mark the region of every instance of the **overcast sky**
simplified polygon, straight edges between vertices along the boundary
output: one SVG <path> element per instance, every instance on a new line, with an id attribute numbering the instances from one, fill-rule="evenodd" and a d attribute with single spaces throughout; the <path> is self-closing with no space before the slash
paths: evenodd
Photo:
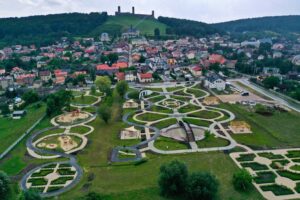
<path id="1" fill-rule="evenodd" d="M 300 0 L 0 0 L 0 18 L 9 17 L 34 15 L 73 12 L 97 12 L 106 11 L 110 14 L 114 13 L 118 5 L 122 6 L 122 11 L 131 11 L 132 6 L 136 6 L 136 13 L 151 13 L 151 10 L 155 10 L 157 16 L 165 16 L 181 18 L 192 19 L 209 23 L 226 21 L 230 20 L 263 16 L 286 15 L 300 15 Z"/>

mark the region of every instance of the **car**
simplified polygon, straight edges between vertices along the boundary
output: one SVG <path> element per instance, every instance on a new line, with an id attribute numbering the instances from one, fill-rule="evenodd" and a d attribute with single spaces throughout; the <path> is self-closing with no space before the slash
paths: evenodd
<path id="1" fill-rule="evenodd" d="M 243 92 L 242 91 L 241 96 L 249 96 L 250 95 L 249 92 Z"/>

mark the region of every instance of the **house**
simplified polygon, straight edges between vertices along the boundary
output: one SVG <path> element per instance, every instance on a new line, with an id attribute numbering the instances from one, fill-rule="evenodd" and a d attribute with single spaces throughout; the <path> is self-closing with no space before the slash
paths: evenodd
<path id="1" fill-rule="evenodd" d="M 12 114 L 12 118 L 15 119 L 20 119 L 24 116 L 26 115 L 26 111 L 25 110 L 22 110 L 18 111 L 14 111 Z"/>
<path id="2" fill-rule="evenodd" d="M 131 71 L 128 72 L 125 72 L 125 80 L 128 82 L 135 82 L 137 80 L 137 76 L 135 75 L 136 74 Z"/>
<path id="3" fill-rule="evenodd" d="M 190 72 L 191 72 L 193 76 L 198 77 L 202 76 L 202 68 L 199 66 L 195 66 L 191 68 L 190 67 Z"/>
<path id="4" fill-rule="evenodd" d="M 231 69 L 235 69 L 236 63 L 237 65 L 237 60 L 227 60 L 226 63 L 226 68 Z"/>
<path id="5" fill-rule="evenodd" d="M 244 121 L 231 121 L 229 127 L 231 131 L 235 134 L 245 134 L 252 133 L 251 128 L 251 126 L 247 123 Z"/>
<path id="6" fill-rule="evenodd" d="M 125 80 L 125 73 L 123 72 L 117 72 L 115 75 L 117 79 L 117 81 L 121 81 Z"/>
<path id="7" fill-rule="evenodd" d="M 217 64 L 215 63 L 219 64 L 223 64 L 221 65 L 225 64 L 226 60 L 222 55 L 217 54 L 213 54 L 209 56 L 209 60 L 210 64 Z"/>
<path id="8" fill-rule="evenodd" d="M 120 139 L 122 140 L 129 139 L 141 139 L 141 131 L 136 129 L 135 128 L 133 125 L 132 127 L 126 128 L 122 131 L 121 131 L 120 135 Z"/>
<path id="9" fill-rule="evenodd" d="M 127 39 L 139 37 L 140 33 L 140 31 L 132 27 L 130 27 L 127 31 L 127 32 L 122 33 L 122 37 L 125 39 Z"/>
<path id="10" fill-rule="evenodd" d="M 17 77 L 16 78 L 16 83 L 19 85 L 33 85 L 34 80 L 36 76 L 34 75 L 36 74 L 24 74 L 22 75 L 21 75 Z"/>
<path id="11" fill-rule="evenodd" d="M 139 106 L 140 105 L 133 100 L 131 99 L 127 101 L 123 104 L 123 108 L 138 108 Z"/>
<path id="12" fill-rule="evenodd" d="M 207 76 L 204 82 L 204 86 L 210 89 L 218 89 L 216 90 L 221 91 L 225 90 L 226 86 L 226 82 L 222 79 L 216 74 L 212 74 Z"/>
<path id="13" fill-rule="evenodd" d="M 0 76 L 3 76 L 6 72 L 6 70 L 4 69 L 0 69 Z"/>
<path id="14" fill-rule="evenodd" d="M 111 75 L 116 73 L 120 70 L 119 69 L 118 67 L 110 67 L 109 65 L 105 64 L 99 64 L 101 65 L 97 65 L 96 68 L 96 74 L 99 75 Z"/>
<path id="15" fill-rule="evenodd" d="M 140 83 L 148 83 L 153 82 L 154 79 L 153 78 L 152 73 L 138 73 L 137 76 Z"/>
<path id="16" fill-rule="evenodd" d="M 9 76 L 5 76 L 7 77 L 0 77 L 0 85 L 2 89 L 6 90 L 8 87 L 13 86 L 14 82 L 13 77 Z"/>
<path id="17" fill-rule="evenodd" d="M 47 82 L 51 79 L 52 75 L 50 71 L 40 71 L 39 74 L 40 79 L 44 82 Z"/>

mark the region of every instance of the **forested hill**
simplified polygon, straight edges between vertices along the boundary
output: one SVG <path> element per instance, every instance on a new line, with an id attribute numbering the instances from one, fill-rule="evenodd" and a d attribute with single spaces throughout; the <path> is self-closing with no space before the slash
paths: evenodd
<path id="1" fill-rule="evenodd" d="M 208 24 L 201 22 L 190 20 L 165 17 L 160 17 L 159 16 L 158 21 L 167 25 L 168 26 L 167 31 L 166 29 L 167 34 L 173 34 L 181 36 L 189 36 L 202 37 L 210 34 L 219 33 L 220 31 L 216 28 Z"/>
<path id="2" fill-rule="evenodd" d="M 233 21 L 226 22 L 222 23 L 212 24 L 214 27 L 225 31 L 236 32 L 252 31 L 254 32 L 267 31 L 271 31 L 280 33 L 291 32 L 296 32 L 300 33 L 300 16 L 298 15 L 296 16 L 284 16 L 264 17 L 258 18 L 244 19 Z"/>
<path id="3" fill-rule="evenodd" d="M 59 38 L 63 36 L 73 36 L 84 35 L 89 33 L 98 26 L 104 23 L 107 19 L 107 13 L 93 13 L 87 14 L 73 13 L 68 14 L 57 14 L 41 16 L 36 16 L 17 18 L 6 18 L 0 19 L 0 45 L 3 44 L 42 44 L 51 43 Z"/>

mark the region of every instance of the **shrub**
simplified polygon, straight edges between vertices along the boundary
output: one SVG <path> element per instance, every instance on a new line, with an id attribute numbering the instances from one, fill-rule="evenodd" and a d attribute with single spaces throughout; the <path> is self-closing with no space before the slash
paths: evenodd
<path id="1" fill-rule="evenodd" d="M 8 195 L 10 190 L 9 185 L 10 181 L 8 176 L 4 172 L 0 171 L 0 197 L 4 199 L 4 200 L 8 198 Z"/>
<path id="2" fill-rule="evenodd" d="M 162 165 L 160 169 L 159 180 L 158 182 L 159 184 L 162 195 L 167 196 L 171 196 L 182 195 L 185 191 L 185 187 L 188 175 L 188 171 L 186 165 L 183 163 L 176 160 L 173 161 L 167 164 Z"/>
<path id="3" fill-rule="evenodd" d="M 238 171 L 233 175 L 233 179 L 232 181 L 235 189 L 241 191 L 248 191 L 251 186 L 252 181 L 252 177 L 247 170 L 243 169 L 242 169 Z"/>
<path id="4" fill-rule="evenodd" d="M 187 193 L 188 199 L 193 200 L 197 200 L 199 199 L 204 200 L 208 200 L 215 199 L 218 189 L 219 184 L 217 180 L 214 176 L 209 173 L 205 173 L 201 172 L 199 173 L 194 173 L 189 176 L 187 183 L 186 191 Z"/>

